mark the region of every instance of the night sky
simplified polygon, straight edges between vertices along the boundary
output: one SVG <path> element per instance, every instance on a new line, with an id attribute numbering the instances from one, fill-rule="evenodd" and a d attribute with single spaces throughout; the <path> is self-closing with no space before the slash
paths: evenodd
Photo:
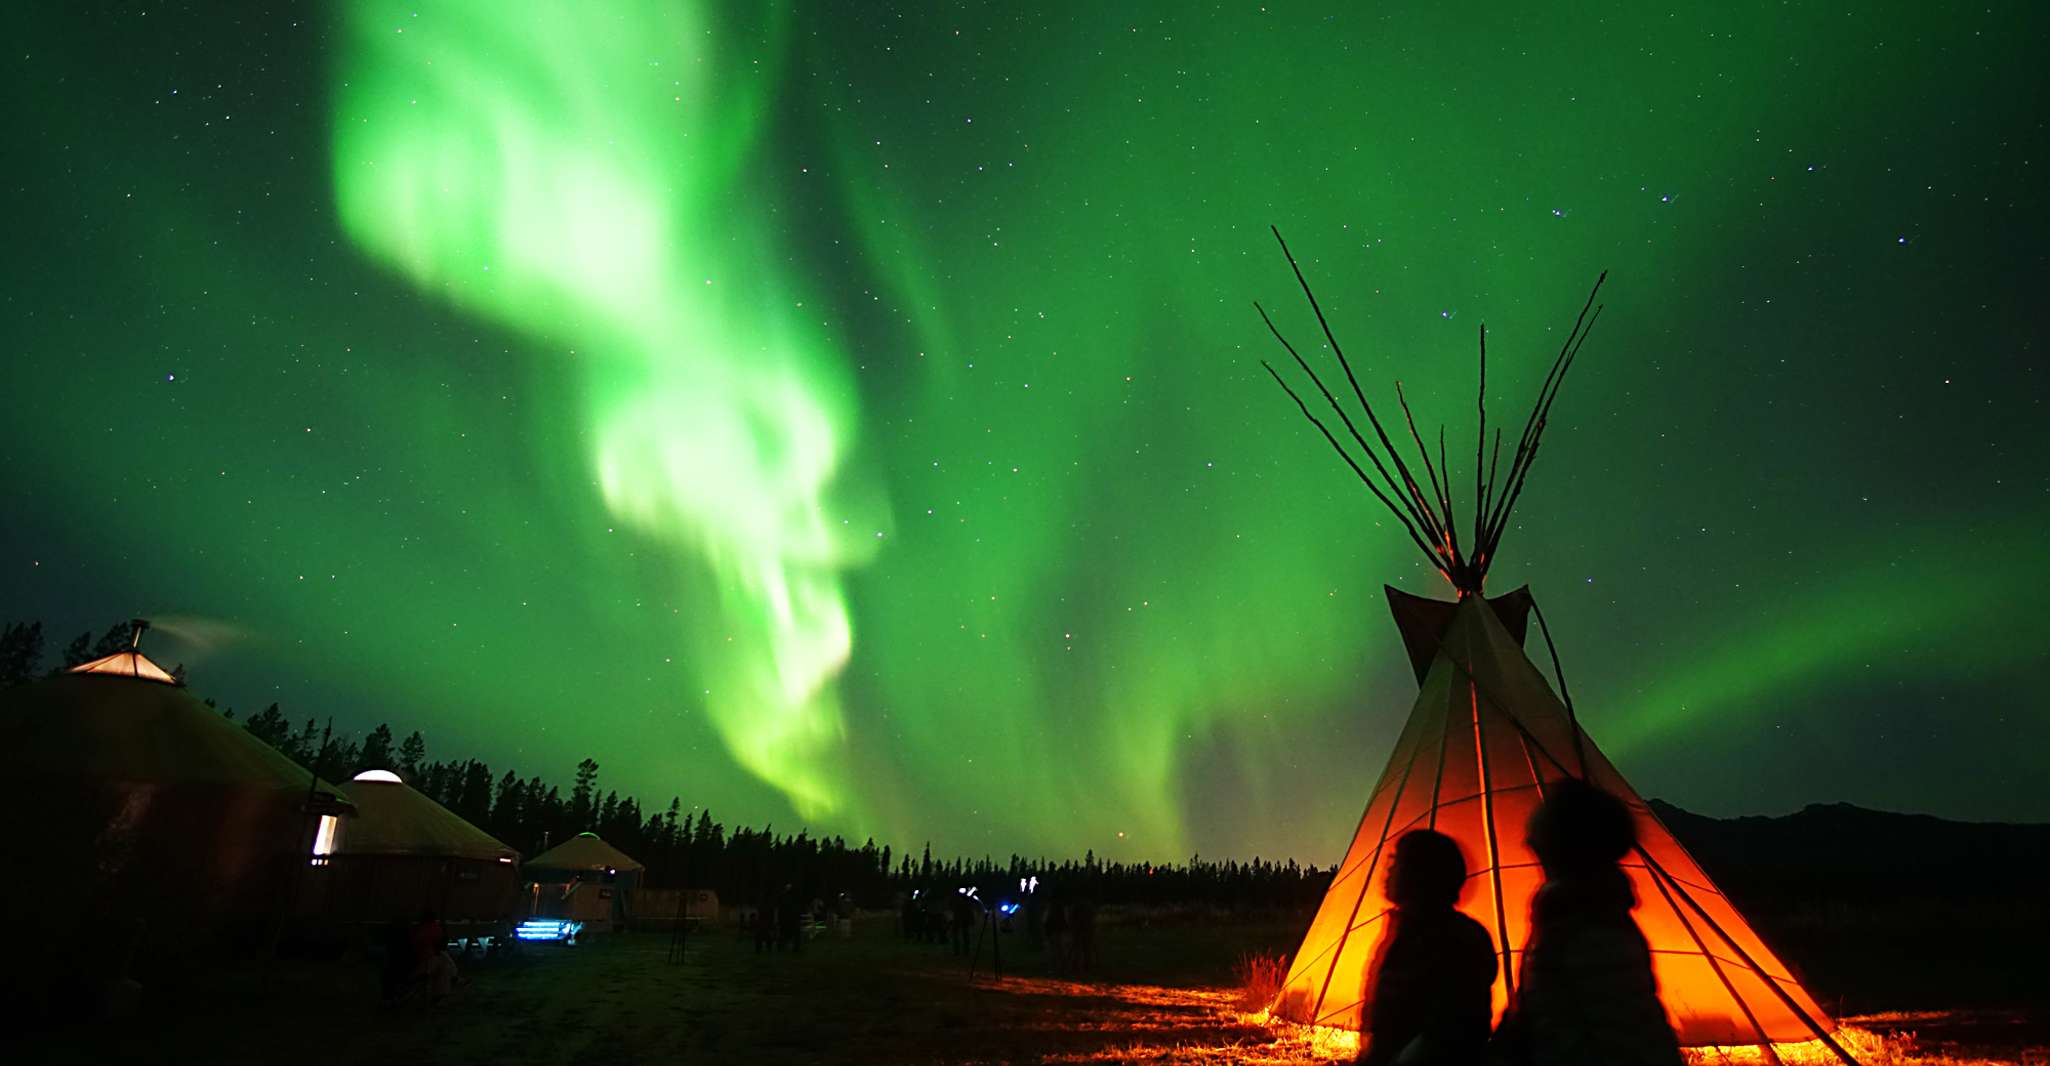
<path id="1" fill-rule="evenodd" d="M 1826 800 L 1976 819 L 2050 820 L 2044 330 L 2049 299 L 2043 5 L 1643 5 L 1290 5 L 944 5 L 815 4 L 774 15 L 678 3 L 359 2 L 258 15 L 203 14 L 142 3 L 12 5 L 6 15 L 7 241 L 0 296 L 0 616 L 44 620 L 54 645 L 134 613 L 158 622 L 144 648 L 225 705 L 425 732 L 431 757 L 471 757 L 566 783 L 586 755 L 606 786 L 747 821 L 973 852 L 1337 859 L 1416 692 L 1379 589 L 1450 593 L 1258 366 L 1276 350 L 1251 301 L 1302 342 L 1316 327 L 1266 227 L 1289 238 L 1377 402 L 1402 379 L 1422 419 L 1471 441 L 1475 335 L 1488 324 L 1493 417 L 1519 419 L 1594 276 L 1607 268 L 1606 311 L 1566 388 L 1489 589 L 1531 584 L 1546 610 L 1585 724 L 1641 792 L 1711 814 L 1778 813 Z"/>

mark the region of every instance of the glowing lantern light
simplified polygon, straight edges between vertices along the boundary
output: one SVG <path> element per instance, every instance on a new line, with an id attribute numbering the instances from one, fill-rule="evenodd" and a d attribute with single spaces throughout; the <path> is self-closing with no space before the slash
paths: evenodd
<path id="1" fill-rule="evenodd" d="M 316 834 L 311 850 L 310 865 L 320 866 L 329 864 L 337 848 L 340 826 L 339 816 L 324 813 L 319 818 Z"/>

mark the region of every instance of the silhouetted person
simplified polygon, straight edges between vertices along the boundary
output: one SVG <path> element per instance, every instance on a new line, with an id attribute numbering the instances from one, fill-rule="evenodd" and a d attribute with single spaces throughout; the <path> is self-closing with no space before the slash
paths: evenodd
<path id="1" fill-rule="evenodd" d="M 434 1002 L 438 1003 L 452 993 L 458 976 L 456 966 L 446 949 L 447 937 L 446 928 L 433 910 L 423 910 L 419 920 L 410 931 L 409 940 L 414 961 L 413 980 L 431 994 Z"/>
<path id="2" fill-rule="evenodd" d="M 968 954 L 970 950 L 971 936 L 975 926 L 979 908 L 975 900 L 957 890 L 951 900 L 950 919 L 950 939 L 954 954 Z"/>
<path id="3" fill-rule="evenodd" d="M 1079 975 L 1088 972 L 1095 962 L 1096 911 L 1093 903 L 1085 896 L 1078 896 L 1068 906 L 1069 963 L 1073 972 Z"/>
<path id="4" fill-rule="evenodd" d="M 753 935 L 755 953 L 759 954 L 780 949 L 775 922 L 775 907 L 773 901 L 763 900 L 756 906 L 750 923 Z"/>
<path id="5" fill-rule="evenodd" d="M 1065 972 L 1068 961 L 1068 907 L 1064 900 L 1057 897 L 1050 897 L 1047 903 L 1047 913 L 1044 925 L 1045 937 L 1049 950 L 1052 967 L 1056 972 Z"/>
<path id="6" fill-rule="evenodd" d="M 1610 1066 L 1679 1066 L 1682 1059 L 1657 991 L 1647 940 L 1630 915 L 1636 896 L 1619 863 L 1636 845 L 1635 825 L 1629 809 L 1617 798 L 1576 779 L 1553 783 L 1527 826 L 1527 838 L 1547 877 L 1531 904 L 1531 930 L 1516 984 L 1516 999 L 1496 1038 L 1509 1061 L 1537 1066 L 1600 1063 Z"/>
<path id="7" fill-rule="evenodd" d="M 1385 882 L 1385 893 L 1395 905 L 1387 938 L 1382 941 L 1368 976 L 1369 1013 L 1364 1027 L 1369 1038 L 1357 1061 L 1374 1066 L 1429 1064 L 1436 1066 L 1467 1066 L 1480 1063 L 1486 1053 L 1492 1016 L 1492 987 L 1497 971 L 1495 946 L 1483 925 L 1454 909 L 1468 873 L 1464 857 L 1453 839 L 1429 829 L 1405 833 L 1396 842 Z"/>
<path id="8" fill-rule="evenodd" d="M 400 917 L 387 924 L 384 933 L 384 956 L 380 974 L 380 981 L 383 999 L 388 1004 L 398 1004 L 410 995 L 414 988 L 413 977 L 418 964 L 413 947 L 412 924 Z"/>
<path id="9" fill-rule="evenodd" d="M 1044 916 L 1043 899 L 1035 892 L 1025 897 L 1022 907 L 1025 917 L 1027 944 L 1036 951 L 1043 949 L 1044 929 Z"/>
<path id="10" fill-rule="evenodd" d="M 788 945 L 793 953 L 802 952 L 804 938 L 803 915 L 794 887 L 786 885 L 779 896 L 776 905 L 776 914 L 781 943 Z"/>

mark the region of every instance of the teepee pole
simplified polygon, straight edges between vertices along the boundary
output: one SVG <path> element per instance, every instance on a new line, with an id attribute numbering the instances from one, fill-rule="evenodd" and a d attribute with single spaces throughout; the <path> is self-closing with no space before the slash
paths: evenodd
<path id="1" fill-rule="evenodd" d="M 1706 911 L 1687 890 L 1685 885 L 1673 879 L 1647 850 L 1640 846 L 1636 849 L 1655 875 L 1665 877 L 1708 927 L 1736 953 L 1741 961 L 1759 975 L 1765 984 L 1833 1053 L 1850 1066 L 1858 1066 L 1857 1061 L 1790 995 L 1781 987 L 1780 982 L 1753 959 Z"/>
<path id="2" fill-rule="evenodd" d="M 1445 522 L 1448 532 L 1450 550 L 1455 559 L 1461 558 L 1461 553 L 1451 480 L 1451 470 L 1446 452 L 1446 431 L 1442 423 L 1438 432 L 1439 464 L 1444 472 L 1445 486 L 1444 494 L 1445 506 Z"/>
<path id="3" fill-rule="evenodd" d="M 1860 1066 L 1796 1000 L 1781 987 L 1780 983 L 1730 936 L 1688 892 L 1685 885 L 1673 878 L 1640 843 L 1634 850 L 1645 862 L 1655 878 L 1664 877 L 1710 929 L 1736 953 L 1739 960 L 1755 972 L 1780 1001 L 1804 1023 L 1833 1053 L 1850 1066 Z M 1523 724 L 1491 699 L 1490 704 L 1515 727 L 1530 747 L 1565 773 L 1571 773 Z"/>
<path id="4" fill-rule="evenodd" d="M 1359 403 L 1381 443 L 1412 496 L 1421 504 L 1422 494 L 1417 482 L 1386 433 L 1385 428 L 1366 399 L 1348 360 L 1344 355 L 1313 292 L 1294 257 L 1276 228 L 1270 227 L 1306 297 L 1332 350 L 1342 367 Z M 1429 508 L 1419 508 L 1427 513 Z"/>
<path id="5" fill-rule="evenodd" d="M 1532 465 L 1548 420 L 1549 411 L 1579 351 L 1603 309 L 1593 303 L 1606 276 L 1604 271 L 1591 290 L 1588 299 L 1540 388 L 1538 399 L 1534 404 L 1515 452 L 1505 488 L 1490 519 L 1488 532 L 1477 552 L 1484 548 L 1491 556 L 1503 532 Z"/>
<path id="6" fill-rule="evenodd" d="M 1697 948 L 1707 960 L 1726 990 L 1759 1037 L 1759 1046 L 1774 1066 L 1784 1066 L 1769 1036 L 1746 1001 L 1737 991 L 1719 959 L 1709 949 L 1692 922 L 1680 908 L 1666 884 L 1667 878 L 1662 873 L 1646 867 L 1653 883 L 1668 906 L 1679 920 Z M 1762 972 L 1758 975 L 1769 983 L 1773 979 Z"/>
<path id="7" fill-rule="evenodd" d="M 1503 979 L 1508 1003 L 1515 1000 L 1515 981 L 1506 918 L 1506 909 L 1502 895 L 1501 856 L 1494 815 L 1492 779 L 1488 761 L 1484 727 L 1481 722 L 1476 681 L 1469 669 L 1467 679 L 1481 788 L 1484 834 L 1487 849 L 1496 922 L 1496 938 L 1501 947 Z"/>
<path id="8" fill-rule="evenodd" d="M 1331 961 L 1310 1012 L 1309 1016 L 1313 1022 L 1320 1017 L 1330 984 L 1336 974 L 1337 966 L 1367 893 L 1371 888 L 1373 875 L 1378 867 L 1378 861 L 1383 851 L 1388 845 L 1387 835 L 1398 810 L 1421 744 L 1413 747 L 1395 791 L 1390 800 L 1388 811 L 1373 853 L 1369 858 L 1353 905 L 1331 955 Z"/>
<path id="9" fill-rule="evenodd" d="M 1429 520 L 1391 475 L 1375 450 L 1365 439 L 1347 413 L 1318 375 L 1275 325 L 1257 300 L 1253 305 L 1272 335 L 1311 379 L 1375 469 L 1381 476 L 1388 492 L 1403 499 L 1403 509 L 1397 513 L 1406 515 L 1428 530 Z M 1263 359 L 1262 366 L 1293 396 L 1293 391 Z M 1387 507 L 1395 506 L 1377 490 L 1376 494 Z"/>
<path id="10" fill-rule="evenodd" d="M 1444 772 L 1446 753 L 1449 743 L 1450 721 L 1451 712 L 1449 704 L 1445 710 L 1444 717 L 1440 724 L 1440 731 L 1436 772 L 1433 779 L 1431 805 L 1427 824 L 1427 828 L 1435 831 L 1437 814 L 1440 807 L 1442 783 Z"/>
<path id="11" fill-rule="evenodd" d="M 1487 439 L 1486 398 L 1486 328 L 1483 322 L 1479 329 L 1479 370 L 1477 392 L 1477 430 L 1474 475 L 1473 530 L 1475 565 L 1480 565 L 1479 556 L 1482 547 L 1480 539 L 1483 517 L 1487 508 L 1487 498 L 1484 477 L 1484 463 Z"/>
<path id="12" fill-rule="evenodd" d="M 1587 776 L 1587 764 L 1582 730 L 1577 724 L 1577 714 L 1567 684 L 1556 648 L 1541 608 L 1534 595 L 1529 598 L 1533 612 L 1539 622 L 1541 631 L 1546 643 L 1558 682 L 1561 700 L 1566 709 L 1573 738 L 1576 758 L 1579 768 L 1579 776 L 1585 780 Z"/>
<path id="13" fill-rule="evenodd" d="M 1321 378 L 1307 363 L 1290 341 L 1282 334 L 1259 302 L 1255 300 L 1254 307 L 1275 339 L 1311 379 L 1375 469 L 1381 476 L 1389 492 L 1404 499 L 1404 507 L 1409 517 L 1419 523 L 1425 523 L 1426 519 L 1389 473 L 1372 446 L 1365 439 L 1347 413 L 1324 384 Z M 1272 367 L 1263 360 L 1262 365 L 1279 380 Z M 1385 506 L 1393 507 L 1386 497 L 1377 492 Z M 1283 382 L 1286 391 L 1289 387 Z"/>
<path id="14" fill-rule="evenodd" d="M 1395 391 L 1408 428 L 1427 474 L 1434 501 L 1433 514 L 1441 518 L 1441 540 L 1449 556 L 1457 558 L 1457 539 L 1448 492 L 1450 480 L 1448 467 L 1443 485 L 1432 462 L 1429 449 L 1420 435 L 1399 379 Z"/>
<path id="15" fill-rule="evenodd" d="M 1434 566 L 1443 567 L 1443 562 L 1403 515 L 1402 511 L 1377 488 L 1324 424 L 1311 413 L 1299 395 L 1273 370 L 1272 366 L 1263 361 L 1262 365 L 1296 403 L 1304 415 L 1322 434 L 1371 492 L 1386 506 L 1402 525 L 1413 541 L 1433 562 Z"/>

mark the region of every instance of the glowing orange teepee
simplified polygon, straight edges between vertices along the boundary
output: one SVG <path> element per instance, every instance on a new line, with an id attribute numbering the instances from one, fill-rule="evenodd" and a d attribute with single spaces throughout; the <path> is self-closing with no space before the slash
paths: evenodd
<path id="1" fill-rule="evenodd" d="M 1581 776 L 1624 800 L 1637 816 L 1641 850 L 1623 863 L 1640 901 L 1635 916 L 1650 944 L 1661 997 L 1683 1045 L 1719 1045 L 1808 1040 L 1827 1028 L 1826 1016 L 1573 720 L 1509 630 L 1522 628 L 1521 609 L 1511 596 L 1486 611 L 1479 596 L 1465 596 L 1450 612 L 1410 718 L 1374 791 L 1343 862 L 1294 959 L 1275 1012 L 1299 1022 L 1359 1029 L 1369 991 L 1364 983 L 1389 921 L 1383 874 L 1394 841 L 1410 829 L 1434 828 L 1461 843 L 1471 869 L 1460 907 L 1492 932 L 1503 964 L 1494 989 L 1497 1015 L 1507 1005 L 1522 953 L 1531 898 L 1543 877 L 1523 839 L 1523 825 L 1551 782 Z M 1388 590 L 1414 654 L 1429 637 L 1427 621 L 1403 617 L 1415 598 Z"/>
<path id="2" fill-rule="evenodd" d="M 1398 383 L 1396 395 L 1417 465 L 1413 469 L 1366 397 L 1310 286 L 1284 243 L 1282 247 L 1358 407 L 1350 411 L 1259 307 L 1270 332 L 1314 385 L 1345 436 L 1320 417 L 1271 365 L 1262 365 L 1460 596 L 1453 604 L 1387 591 L 1421 687 L 1410 717 L 1371 796 L 1348 851 L 1295 957 L 1273 1010 L 1293 1022 L 1359 1029 L 1373 990 L 1366 984 L 1393 910 L 1382 881 L 1394 841 L 1412 829 L 1432 828 L 1462 845 L 1471 873 L 1459 907 L 1491 932 L 1501 963 L 1493 990 L 1497 1018 L 1510 1002 L 1528 934 L 1529 908 L 1544 875 L 1524 839 L 1524 825 L 1553 782 L 1580 777 L 1620 798 L 1636 815 L 1640 846 L 1623 864 L 1637 894 L 1635 917 L 1649 943 L 1661 999 L 1684 1046 L 1758 1044 L 1777 1062 L 1771 1044 L 1818 1039 L 1846 1063 L 1853 1060 L 1829 1035 L 1833 1024 L 1579 727 L 1563 678 L 1557 695 L 1522 651 L 1524 621 L 1537 608 L 1526 589 L 1489 601 L 1481 588 L 1539 448 L 1557 394 L 1602 309 L 1594 303 L 1600 279 L 1553 361 L 1503 471 L 1499 427 L 1488 454 L 1485 325 L 1480 332 L 1480 378 L 1470 534 L 1462 544 L 1444 433 L 1439 431 L 1435 462 Z"/>

